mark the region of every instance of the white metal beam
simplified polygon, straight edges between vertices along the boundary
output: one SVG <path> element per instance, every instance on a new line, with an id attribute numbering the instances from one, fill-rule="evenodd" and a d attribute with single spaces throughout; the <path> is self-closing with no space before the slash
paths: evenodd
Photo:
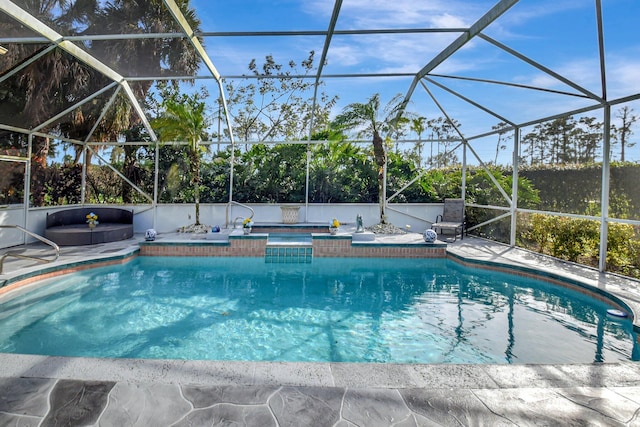
<path id="1" fill-rule="evenodd" d="M 192 45 L 215 79 L 219 81 L 222 78 L 208 55 L 202 44 L 194 32 L 192 28 L 178 7 L 174 0 L 164 0 L 165 4 L 176 21 L 183 31 L 185 35 L 189 40 Z"/>
<path id="2" fill-rule="evenodd" d="M 482 30 L 493 22 L 510 8 L 520 0 L 501 0 L 473 24 L 465 33 L 460 36 L 438 54 L 417 73 L 408 90 L 403 103 L 406 107 L 419 81 L 430 72 L 460 49 L 468 42 L 476 36 L 480 34 Z"/>

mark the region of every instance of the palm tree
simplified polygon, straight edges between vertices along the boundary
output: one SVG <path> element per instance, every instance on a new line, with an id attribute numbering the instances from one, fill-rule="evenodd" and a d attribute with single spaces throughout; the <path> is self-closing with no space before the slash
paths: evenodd
<path id="1" fill-rule="evenodd" d="M 360 129 L 357 136 L 372 135 L 373 152 L 377 168 L 378 184 L 378 194 L 380 213 L 380 223 L 386 224 L 385 203 L 385 167 L 387 160 L 386 147 L 382 135 L 386 138 L 395 128 L 402 115 L 403 110 L 402 95 L 398 94 L 392 98 L 381 113 L 380 108 L 380 96 L 377 92 L 365 103 L 353 103 L 346 106 L 333 122 L 333 126 L 340 130 Z"/>
<path id="2" fill-rule="evenodd" d="M 207 130 L 210 123 L 205 114 L 204 94 L 196 93 L 190 96 L 184 95 L 180 97 L 174 95 L 167 98 L 162 102 L 163 114 L 152 121 L 152 127 L 158 132 L 160 140 L 164 142 L 184 141 L 188 143 L 188 152 L 190 167 L 191 182 L 193 186 L 195 203 L 195 226 L 200 225 L 200 184 L 201 180 L 200 171 L 201 149 L 200 142 L 208 137 Z"/>

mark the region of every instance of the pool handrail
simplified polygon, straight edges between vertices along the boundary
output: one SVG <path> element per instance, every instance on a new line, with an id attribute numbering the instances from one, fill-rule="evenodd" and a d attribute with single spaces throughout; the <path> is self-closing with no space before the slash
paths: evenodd
<path id="1" fill-rule="evenodd" d="M 225 228 L 229 229 L 229 209 L 232 205 L 236 205 L 247 209 L 250 210 L 251 214 L 248 219 L 253 219 L 255 213 L 254 209 L 249 206 L 243 204 L 235 201 L 231 201 L 227 203 L 226 210 Z M 234 229 L 235 227 L 235 219 L 234 221 Z M 237 217 L 236 220 L 238 219 Z"/>
<path id="2" fill-rule="evenodd" d="M 6 252 L 0 259 L 0 274 L 4 273 L 3 272 L 3 268 L 4 262 L 7 257 L 13 257 L 21 259 L 28 259 L 43 263 L 48 263 L 56 261 L 58 259 L 60 252 L 59 246 L 55 243 L 46 238 L 28 230 L 18 225 L 0 225 L 0 229 L 3 228 L 13 228 L 18 230 L 52 247 L 55 251 L 55 257 L 51 260 L 39 257 L 28 255 L 24 255 L 20 253 L 11 251 Z"/>

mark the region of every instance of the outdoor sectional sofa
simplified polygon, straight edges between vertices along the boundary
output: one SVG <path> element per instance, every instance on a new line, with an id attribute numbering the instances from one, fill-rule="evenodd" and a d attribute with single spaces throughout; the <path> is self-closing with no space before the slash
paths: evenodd
<path id="1" fill-rule="evenodd" d="M 44 237 L 61 246 L 91 245 L 95 244 L 130 239 L 133 235 L 133 211 L 116 208 L 74 208 L 47 214 Z M 94 228 L 88 227 L 86 216 L 92 212 L 98 216 L 98 225 Z"/>

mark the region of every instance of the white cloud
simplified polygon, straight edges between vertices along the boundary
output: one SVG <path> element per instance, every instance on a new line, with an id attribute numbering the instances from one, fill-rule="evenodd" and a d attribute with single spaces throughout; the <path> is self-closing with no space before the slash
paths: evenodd
<path id="1" fill-rule="evenodd" d="M 612 99 L 640 92 L 640 59 L 636 56 L 611 56 L 607 58 L 606 69 L 608 99 Z M 596 95 L 601 96 L 601 78 L 599 62 L 598 58 L 578 58 L 562 64 L 555 72 Z M 529 75 L 520 75 L 514 78 L 514 82 L 545 88 L 575 91 L 551 75 L 536 71 Z"/>
<path id="2" fill-rule="evenodd" d="M 476 0 L 471 7 L 468 3 L 459 5 L 457 1 L 434 0 L 418 2 L 414 0 L 350 0 L 343 3 L 338 21 L 338 26 L 344 29 L 346 24 L 351 28 L 390 28 L 413 27 L 419 26 L 424 27 L 439 27 L 443 25 L 457 27 L 470 25 L 485 11 L 489 9 L 495 2 L 487 0 Z M 333 3 L 325 0 L 314 0 L 306 1 L 304 7 L 307 12 L 314 14 L 321 13 L 326 16 L 331 15 Z M 460 16 L 455 16 L 450 13 L 454 10 L 460 11 Z"/>
<path id="3" fill-rule="evenodd" d="M 461 17 L 452 15 L 448 13 L 444 13 L 434 17 L 432 21 L 435 27 L 440 28 L 456 28 L 467 27 L 469 23 L 465 23 Z"/>
<path id="4" fill-rule="evenodd" d="M 640 61 L 638 53 L 634 55 L 626 57 L 612 57 L 608 65 L 607 71 L 609 99 L 619 97 L 627 96 L 632 93 L 640 93 Z"/>

